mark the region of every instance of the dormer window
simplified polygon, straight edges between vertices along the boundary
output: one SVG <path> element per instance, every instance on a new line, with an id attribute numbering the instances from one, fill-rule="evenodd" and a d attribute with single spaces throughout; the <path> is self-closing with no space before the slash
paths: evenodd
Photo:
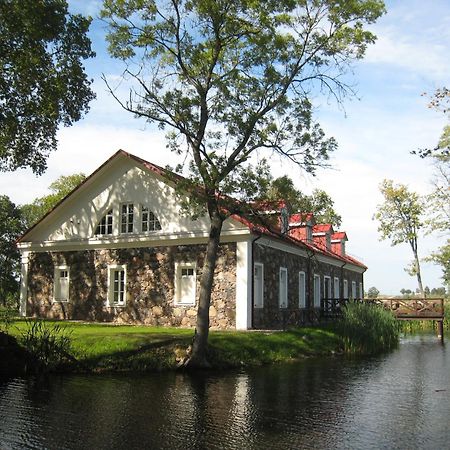
<path id="1" fill-rule="evenodd" d="M 133 233 L 134 208 L 134 207 L 133 203 L 127 203 L 121 205 L 121 233 Z"/>
<path id="2" fill-rule="evenodd" d="M 111 235 L 113 232 L 113 211 L 111 208 L 106 214 L 100 221 L 96 229 L 95 234 L 98 235 Z"/>
<path id="3" fill-rule="evenodd" d="M 158 231 L 161 230 L 161 225 L 158 219 L 154 214 L 148 207 L 144 206 L 143 205 L 141 210 L 142 228 L 142 232 L 154 231 Z"/>

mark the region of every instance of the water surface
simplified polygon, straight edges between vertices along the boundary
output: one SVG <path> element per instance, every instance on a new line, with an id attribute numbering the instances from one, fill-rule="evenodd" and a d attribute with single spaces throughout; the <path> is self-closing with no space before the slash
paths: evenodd
<path id="1" fill-rule="evenodd" d="M 0 449 L 11 449 L 205 449 L 442 449 L 450 447 L 450 352 L 433 336 L 418 336 L 402 340 L 399 349 L 390 354 L 371 358 L 349 360 L 342 357 L 306 360 L 299 363 L 279 365 L 242 371 L 193 375 L 174 373 L 135 375 L 50 377 L 46 382 L 18 379 L 0 383 Z"/>

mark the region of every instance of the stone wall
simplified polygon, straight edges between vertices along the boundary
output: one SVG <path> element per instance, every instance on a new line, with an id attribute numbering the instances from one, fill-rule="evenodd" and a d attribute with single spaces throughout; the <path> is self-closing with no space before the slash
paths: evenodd
<path id="1" fill-rule="evenodd" d="M 334 277 L 339 277 L 341 297 L 343 290 L 343 278 L 347 279 L 349 284 L 349 293 L 351 288 L 351 282 L 356 280 L 358 288 L 363 276 L 360 274 L 318 261 L 316 257 L 309 258 L 285 252 L 256 243 L 254 249 L 254 263 L 262 263 L 264 267 L 264 300 L 262 309 L 253 307 L 253 328 L 262 329 L 278 329 L 290 326 L 308 324 L 317 316 L 314 307 L 313 276 L 317 273 L 321 278 L 321 292 L 323 297 L 324 276 L 330 276 L 332 285 L 332 298 L 334 293 L 333 288 Z M 280 266 L 288 269 L 288 307 L 284 308 L 279 308 L 279 276 Z M 306 278 L 306 308 L 299 308 L 299 271 L 305 272 Z"/>
<path id="2" fill-rule="evenodd" d="M 187 245 L 150 248 L 122 249 L 109 249 L 63 252 L 45 252 L 32 254 L 30 258 L 28 285 L 27 315 L 52 318 L 118 322 L 193 327 L 196 321 L 196 306 L 178 305 L 174 302 L 175 263 L 180 262 L 195 262 L 197 269 L 197 286 L 196 290 L 198 303 L 199 284 L 207 245 Z M 210 314 L 210 323 L 213 328 L 235 328 L 236 304 L 236 243 L 220 244 L 211 301 Z M 109 264 L 126 265 L 127 284 L 126 289 L 126 304 L 122 307 L 109 307 L 106 303 L 107 298 L 108 268 Z M 54 266 L 68 265 L 69 269 L 70 285 L 68 302 L 53 302 Z"/>

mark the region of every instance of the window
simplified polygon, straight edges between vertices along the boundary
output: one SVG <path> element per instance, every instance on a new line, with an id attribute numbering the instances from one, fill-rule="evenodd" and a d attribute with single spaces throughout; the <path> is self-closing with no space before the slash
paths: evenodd
<path id="1" fill-rule="evenodd" d="M 356 287 L 356 282 L 354 281 L 352 281 L 351 288 L 351 295 L 352 299 L 356 299 L 357 298 Z"/>
<path id="2" fill-rule="evenodd" d="M 67 266 L 61 266 L 55 267 L 54 280 L 54 302 L 67 302 L 69 299 L 69 270 Z"/>
<path id="3" fill-rule="evenodd" d="M 113 231 L 113 211 L 111 208 L 106 214 L 100 221 L 96 229 L 95 234 L 98 235 L 111 235 Z"/>
<path id="4" fill-rule="evenodd" d="M 264 290 L 264 269 L 263 264 L 259 263 L 254 263 L 254 293 L 253 291 L 254 298 L 254 308 L 263 308 Z"/>
<path id="5" fill-rule="evenodd" d="M 280 266 L 279 279 L 279 307 L 282 308 L 287 308 L 288 302 L 288 275 L 287 268 L 281 267 Z"/>
<path id="6" fill-rule="evenodd" d="M 196 272 L 194 264 L 186 264 L 182 263 L 177 265 L 175 271 L 176 277 L 175 290 L 176 288 L 175 296 L 176 302 L 180 304 L 195 305 L 196 295 Z"/>
<path id="7" fill-rule="evenodd" d="M 321 305 L 321 298 L 320 279 L 320 275 L 314 275 L 314 306 L 315 308 L 319 308 Z"/>
<path id="8" fill-rule="evenodd" d="M 122 204 L 121 207 L 121 233 L 133 233 L 133 223 L 134 211 L 134 207 L 133 203 L 128 203 L 126 204 Z"/>
<path id="9" fill-rule="evenodd" d="M 108 305 L 112 307 L 119 306 L 124 306 L 126 302 L 126 266 L 113 265 L 108 267 Z"/>
<path id="10" fill-rule="evenodd" d="M 363 284 L 360 281 L 359 286 L 359 296 L 361 299 L 364 298 Z"/>
<path id="11" fill-rule="evenodd" d="M 306 277 L 305 272 L 301 271 L 300 273 L 299 271 L 299 308 L 305 308 L 306 306 Z"/>
<path id="12" fill-rule="evenodd" d="M 141 225 L 142 232 L 155 231 L 161 230 L 161 226 L 159 221 L 154 214 L 148 207 L 142 205 L 141 210 L 141 218 L 142 220 Z"/>
<path id="13" fill-rule="evenodd" d="M 339 299 L 340 297 L 340 284 L 339 279 L 338 277 L 334 277 L 334 297 L 335 299 Z"/>
<path id="14" fill-rule="evenodd" d="M 332 298 L 331 297 L 332 290 L 331 287 L 331 277 L 329 276 L 324 276 L 324 297 L 328 299 Z"/>
<path id="15" fill-rule="evenodd" d="M 344 299 L 348 299 L 349 295 L 348 294 L 348 281 L 345 279 L 344 278 L 343 285 L 343 297 Z"/>

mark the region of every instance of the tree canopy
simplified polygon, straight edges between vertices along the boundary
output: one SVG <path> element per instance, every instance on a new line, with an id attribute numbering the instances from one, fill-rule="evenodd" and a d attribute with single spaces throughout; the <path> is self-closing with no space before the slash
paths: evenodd
<path id="1" fill-rule="evenodd" d="M 42 197 L 36 198 L 32 203 L 20 206 L 24 222 L 28 228 L 39 220 L 48 212 L 60 201 L 81 183 L 85 180 L 86 175 L 82 173 L 77 173 L 72 175 L 61 176 L 52 183 L 50 184 L 49 189 L 51 193 Z"/>
<path id="2" fill-rule="evenodd" d="M 131 81 L 130 95 L 124 101 L 114 93 L 114 86 L 108 85 L 111 92 L 126 110 L 167 130 L 168 145 L 171 150 L 184 155 L 190 169 L 190 181 L 201 184 L 202 199 L 210 219 L 211 227 L 201 279 L 196 334 L 189 364 L 204 365 L 209 324 L 208 314 L 215 266 L 222 225 L 229 211 L 221 205 L 227 195 L 242 191 L 255 174 L 251 164 L 257 162 L 263 152 L 279 155 L 311 173 L 326 163 L 336 144 L 334 139 L 328 138 L 313 118 L 312 95 L 320 90 L 340 101 L 351 90 L 342 80 L 353 60 L 363 57 L 367 45 L 375 41 L 374 34 L 364 29 L 365 24 L 373 23 L 385 10 L 382 0 L 355 0 L 343 2 L 332 0 L 291 0 L 287 1 L 259 0 L 174 0 L 168 1 L 104 0 L 102 16 L 109 24 L 109 52 L 128 63 L 123 76 Z"/>
<path id="3" fill-rule="evenodd" d="M 88 104 L 95 96 L 90 87 L 91 82 L 84 73 L 83 60 L 94 56 L 87 34 L 91 19 L 69 13 L 67 2 L 63 0 L 1 0 L 0 6 L 0 171 L 14 170 L 21 167 L 31 167 L 35 173 L 40 174 L 45 170 L 47 156 L 57 146 L 56 134 L 60 124 L 68 126 L 77 121 L 88 111 Z"/>
<path id="4" fill-rule="evenodd" d="M 384 180 L 380 186 L 380 190 L 384 198 L 384 203 L 377 206 L 377 210 L 373 218 L 379 221 L 378 230 L 382 240 L 390 239 L 393 246 L 407 242 L 410 246 L 414 257 L 412 263 L 405 269 L 411 276 L 416 275 L 420 290 L 423 295 L 423 290 L 418 252 L 418 246 L 419 232 L 424 226 L 423 218 L 425 207 L 422 199 L 415 192 L 411 192 L 408 187 L 402 184 L 394 185 L 393 180 Z"/>
<path id="5" fill-rule="evenodd" d="M 259 200 L 277 201 L 282 200 L 286 201 L 292 213 L 300 212 L 313 213 L 317 223 L 327 223 L 331 224 L 336 228 L 340 227 L 342 219 L 340 215 L 334 210 L 334 203 L 331 197 L 324 191 L 316 188 L 311 195 L 305 194 L 296 188 L 292 179 L 286 175 L 275 179 L 269 177 L 269 181 L 262 190 Z"/>
<path id="6" fill-rule="evenodd" d="M 0 198 L 0 304 L 5 306 L 9 298 L 13 297 L 17 297 L 19 284 L 20 262 L 20 255 L 15 242 L 24 230 L 24 225 L 19 208 L 6 196 L 2 195 Z"/>

